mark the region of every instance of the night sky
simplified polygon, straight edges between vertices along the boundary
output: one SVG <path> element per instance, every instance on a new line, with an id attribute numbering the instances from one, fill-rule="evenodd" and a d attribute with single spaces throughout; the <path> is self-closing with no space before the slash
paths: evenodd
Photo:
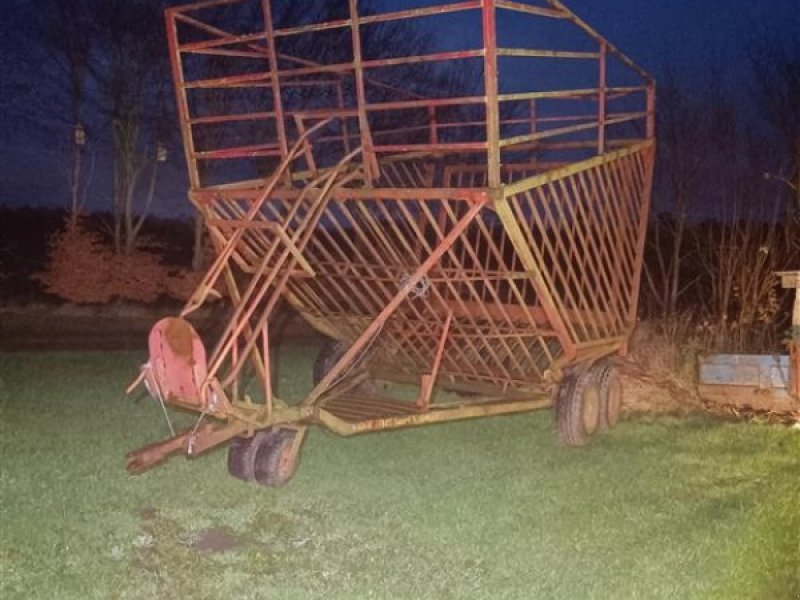
<path id="1" fill-rule="evenodd" d="M 721 65 L 736 94 L 736 104 L 743 115 L 755 114 L 749 103 L 747 80 L 750 74 L 746 58 L 746 46 L 755 34 L 785 39 L 800 35 L 800 0 L 567 0 L 567 5 L 620 49 L 657 77 L 667 64 L 672 66 L 687 86 L 697 85 L 712 62 Z M 57 165 L 63 163 L 64 141 L 30 130 L 18 116 L 10 117 L 5 109 L 0 131 L 0 204 L 60 206 L 66 193 L 64 176 Z M 5 31 L 0 31 L 0 50 L 8 58 L 8 44 L 26 43 L 16 34 L 37 3 L 32 0 L 0 0 L 5 13 L 3 20 Z M 181 163 L 176 163 L 175 168 L 165 171 L 162 189 L 162 203 L 168 214 L 188 213 L 188 204 L 183 200 L 186 184 Z M 2 94 L 14 93 L 14 82 L 27 77 L 14 62 L 5 59 Z M 431 4 L 430 0 L 380 1 L 386 8 Z M 104 207 L 100 190 L 95 189 L 90 209 Z M 450 35 L 458 35 L 458 22 L 454 19 Z M 0 108 L 7 107 L 9 100 L 0 101 Z M 41 94 L 48 93 L 43 85 Z"/>
<path id="2" fill-rule="evenodd" d="M 688 81 L 698 76 L 710 60 L 720 60 L 743 85 L 750 66 L 746 64 L 746 48 L 755 33 L 783 38 L 800 37 L 800 0 L 573 0 L 567 3 L 573 10 L 644 67 L 656 75 L 667 64 L 674 64 Z"/>

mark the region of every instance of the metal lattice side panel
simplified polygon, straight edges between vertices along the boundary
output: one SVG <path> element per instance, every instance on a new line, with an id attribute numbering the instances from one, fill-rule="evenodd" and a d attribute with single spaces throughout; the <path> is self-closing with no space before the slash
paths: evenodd
<path id="1" fill-rule="evenodd" d="M 410 289 L 406 300 L 384 321 L 369 348 L 370 367 L 379 372 L 390 372 L 415 377 L 429 369 L 446 322 L 449 328 L 440 367 L 443 384 L 472 382 L 500 386 L 524 387 L 541 381 L 546 370 L 563 351 L 537 303 L 535 290 L 492 210 L 484 208 L 450 244 L 420 282 Z M 352 197 L 332 202 L 304 252 L 317 276 L 290 282 L 288 296 L 293 305 L 317 328 L 338 339 L 352 343 L 401 289 L 411 274 L 442 244 L 471 204 L 462 199 L 439 199 L 426 190 L 393 190 L 379 200 L 353 190 Z"/>
<path id="2" fill-rule="evenodd" d="M 541 275 L 540 292 L 551 298 L 560 323 L 553 326 L 562 330 L 576 348 L 626 336 L 634 324 L 644 237 L 649 206 L 653 153 L 652 144 L 644 144 L 556 171 L 543 178 L 535 178 L 531 187 L 510 195 L 509 202 L 514 217 L 522 226 L 525 243 L 534 261 L 534 267 Z"/>

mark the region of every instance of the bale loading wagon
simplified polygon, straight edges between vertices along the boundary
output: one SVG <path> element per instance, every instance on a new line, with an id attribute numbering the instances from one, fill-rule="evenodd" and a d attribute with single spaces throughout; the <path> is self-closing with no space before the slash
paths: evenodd
<path id="1" fill-rule="evenodd" d="M 654 161 L 654 82 L 650 76 L 558 0 L 427 2 L 390 12 L 360 10 L 358 0 L 342 0 L 322 22 L 299 12 L 293 21 L 268 0 L 214 0 L 172 7 L 165 14 L 192 203 L 203 216 L 214 250 L 214 261 L 181 313 L 157 322 L 149 335 L 149 357 L 138 380 L 163 407 L 174 406 L 198 414 L 194 427 L 129 454 L 127 468 L 138 473 L 179 452 L 191 457 L 228 442 L 228 467 L 234 477 L 277 486 L 291 478 L 307 428 L 318 424 L 340 435 L 555 408 L 558 434 L 566 445 L 584 445 L 595 431 L 616 423 L 623 391 L 611 358 L 624 353 L 635 322 Z M 315 363 L 313 391 L 290 404 L 274 393 L 270 325 L 280 303 L 286 303 L 328 340 Z M 186 317 L 220 294 L 231 312 L 217 340 L 202 340 Z M 415 385 L 414 400 L 383 395 L 374 379 Z"/>

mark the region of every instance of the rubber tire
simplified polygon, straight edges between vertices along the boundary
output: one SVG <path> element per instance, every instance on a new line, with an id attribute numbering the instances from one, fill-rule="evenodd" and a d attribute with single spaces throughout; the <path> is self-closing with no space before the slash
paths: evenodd
<path id="1" fill-rule="evenodd" d="M 599 386 L 593 373 L 588 371 L 571 377 L 564 382 L 559 392 L 556 408 L 557 429 L 560 441 L 566 446 L 585 446 L 589 442 L 592 435 L 597 429 L 599 421 L 600 405 Z"/>
<path id="2" fill-rule="evenodd" d="M 235 478 L 248 482 L 253 481 L 254 475 L 254 465 L 253 456 L 256 448 L 253 443 L 253 438 L 234 437 L 230 442 L 228 448 L 227 466 L 229 474 Z"/>
<path id="3" fill-rule="evenodd" d="M 344 343 L 338 340 L 328 339 L 323 345 L 319 351 L 314 363 L 313 368 L 312 380 L 314 385 L 317 385 L 336 363 L 346 351 L 346 347 Z"/>
<path id="4" fill-rule="evenodd" d="M 269 487 L 277 487 L 286 484 L 294 474 L 297 464 L 297 455 L 292 456 L 291 452 L 296 432 L 288 429 L 270 429 L 264 431 L 264 436 L 255 444 L 256 448 L 254 455 L 254 481 L 261 485 Z M 253 438 L 255 443 L 257 438 Z"/>
<path id="5" fill-rule="evenodd" d="M 613 427 L 618 421 L 620 416 L 622 405 L 623 391 L 622 384 L 618 369 L 612 365 L 608 364 L 602 364 L 592 368 L 599 387 L 600 399 L 600 411 L 598 427 L 599 431 L 605 431 Z"/>

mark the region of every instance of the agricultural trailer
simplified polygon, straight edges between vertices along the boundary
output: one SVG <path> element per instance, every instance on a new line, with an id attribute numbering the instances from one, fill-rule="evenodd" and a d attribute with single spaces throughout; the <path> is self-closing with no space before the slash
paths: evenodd
<path id="1" fill-rule="evenodd" d="M 198 414 L 194 427 L 128 454 L 127 469 L 138 474 L 178 452 L 193 457 L 228 442 L 228 469 L 234 477 L 270 486 L 283 484 L 292 476 L 307 428 L 318 424 L 342 436 L 555 407 L 558 436 L 565 444 L 579 446 L 618 420 L 623 391 L 612 358 L 624 354 L 635 321 L 653 169 L 655 84 L 648 74 L 559 1 L 469 0 L 387 12 L 360 12 L 357 0 L 336 3 L 327 22 L 279 21 L 270 0 L 210 0 L 166 9 L 166 26 L 192 202 L 203 218 L 214 249 L 214 261 L 182 311 L 155 324 L 149 336 L 149 359 L 129 391 L 142 382 L 164 410 L 172 406 Z M 291 404 L 273 391 L 274 317 L 284 303 L 327 339 L 314 365 L 312 392 Z M 193 311 L 220 296 L 231 312 L 212 346 L 189 323 Z M 395 28 L 396 32 L 436 32 L 422 45 L 366 43 Z M 385 393 L 375 380 L 415 386 L 412 400 Z"/>

